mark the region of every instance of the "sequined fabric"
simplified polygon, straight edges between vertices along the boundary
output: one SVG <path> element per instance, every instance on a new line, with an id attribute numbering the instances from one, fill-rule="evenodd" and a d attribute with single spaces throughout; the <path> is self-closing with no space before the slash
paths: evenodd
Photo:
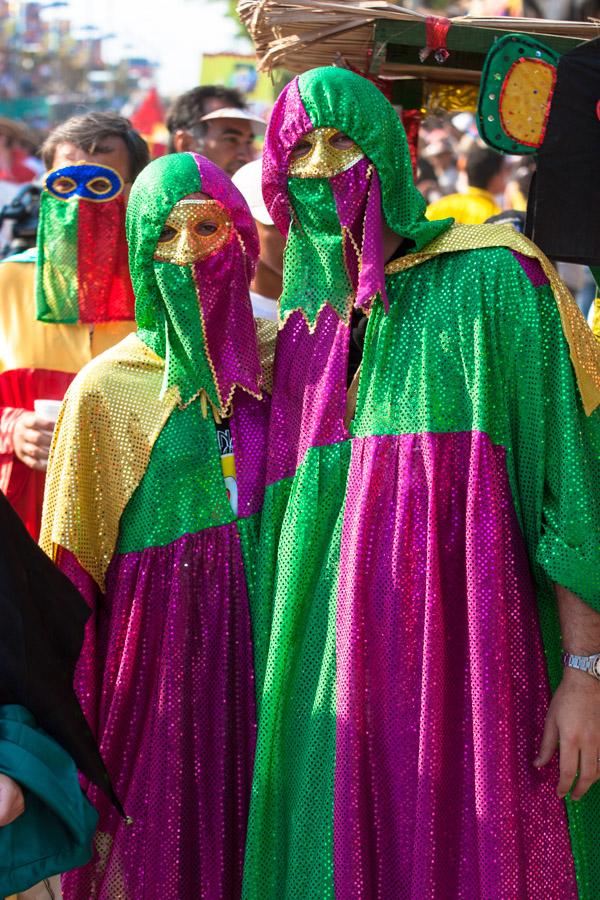
<path id="1" fill-rule="evenodd" d="M 597 348 L 579 333 L 572 301 L 543 257 L 527 242 L 514 244 L 504 229 L 447 229 L 427 245 L 417 218 L 410 233 L 392 224 L 386 204 L 395 191 L 404 198 L 404 223 L 413 215 L 409 169 L 397 174 L 405 145 L 401 132 L 397 148 L 375 148 L 385 219 L 415 247 L 387 267 L 389 310 L 376 298 L 368 321 L 354 418 L 347 439 L 343 429 L 348 334 L 333 336 L 319 324 L 311 336 L 300 313 L 291 314 L 280 333 L 275 364 L 266 497 L 262 513 L 254 622 L 259 727 L 244 877 L 244 898 L 403 898 L 595 898 L 600 892 L 600 789 L 597 785 L 576 805 L 556 799 L 556 760 L 542 773 L 532 768 L 550 693 L 560 677 L 560 642 L 553 582 L 564 585 L 600 611 L 600 413 L 585 393 L 598 363 Z M 375 160 L 350 127 L 357 120 L 376 137 L 382 98 L 345 110 L 365 80 L 349 72 L 318 70 L 297 80 L 304 111 L 315 126 L 343 129 Z M 267 183 L 282 186 L 288 164 L 276 132 L 270 154 L 282 167 Z M 329 98 L 343 86 L 348 93 L 337 114 Z M 290 111 L 283 142 L 294 128 Z"/>
<path id="2" fill-rule="evenodd" d="M 107 167 L 75 165 L 49 173 L 46 189 L 42 192 L 38 233 L 38 255 L 36 293 L 37 318 L 43 322 L 58 323 L 98 323 L 133 319 L 134 299 L 128 265 L 125 232 L 125 204 L 122 192 L 122 182 L 117 173 Z M 70 177 L 75 189 L 64 195 L 50 190 L 53 184 L 61 184 L 61 173 L 69 171 L 84 176 L 80 185 Z M 108 182 L 109 192 L 96 198 L 87 186 L 97 184 L 101 178 L 104 183 L 117 178 L 117 191 Z M 52 183 L 51 176 L 58 176 Z"/>
<path id="3" fill-rule="evenodd" d="M 155 441 L 180 398 L 175 388 L 162 400 L 158 401 L 164 368 L 163 362 L 134 335 L 130 336 L 83 368 L 68 390 L 56 425 L 47 475 L 40 543 L 44 550 L 53 558 L 57 546 L 71 551 L 100 587 L 104 586 L 105 573 L 116 547 L 120 517 L 143 476 Z"/>
<path id="4" fill-rule="evenodd" d="M 559 311 L 564 335 L 568 343 L 571 361 L 577 377 L 578 386 L 586 413 L 591 414 L 600 404 L 600 355 L 597 344 L 582 314 L 569 291 L 559 277 L 554 267 L 541 250 L 523 235 L 517 233 L 508 225 L 486 225 L 485 229 L 475 226 L 456 225 L 430 244 L 423 252 L 407 255 L 390 263 L 386 268 L 386 273 L 391 274 L 411 267 L 439 253 L 488 247 L 504 246 L 532 260 L 538 260 L 545 275 L 552 288 Z"/>
<path id="5" fill-rule="evenodd" d="M 377 172 L 367 160 L 362 159 L 354 165 L 330 178 L 290 178 L 288 185 L 294 216 L 285 250 L 283 288 L 279 303 L 279 319 L 283 325 L 291 312 L 300 308 L 312 332 L 325 305 L 334 309 L 342 320 L 348 322 L 352 306 L 367 311 L 378 294 L 387 305 L 384 277 L 383 236 L 380 187 Z"/>
<path id="6" fill-rule="evenodd" d="M 240 228 L 222 248 L 188 266 L 152 259 L 165 221 L 179 198 L 209 187 L 199 174 L 206 161 L 182 153 L 149 165 L 150 179 L 131 195 L 137 223 L 129 222 L 140 328 L 137 334 L 80 374 L 62 412 L 51 454 L 44 543 L 87 596 L 93 611 L 76 677 L 78 693 L 134 823 L 127 828 L 94 793 L 100 815 L 92 862 L 64 879 L 65 900 L 178 900 L 188 898 L 239 898 L 256 729 L 251 611 L 256 573 L 258 523 L 263 497 L 268 399 L 252 396 L 246 381 L 229 385 L 226 404 L 205 402 L 250 359 L 260 365 L 259 347 L 248 295 L 248 281 L 254 264 L 253 229 L 248 234 L 248 254 L 239 239 L 251 214 L 224 174 L 210 170 L 216 201 L 232 198 L 225 211 Z M 217 425 L 228 430 L 238 489 L 238 516 L 234 516 L 221 463 Z M 175 354 L 174 385 L 161 392 L 171 353 Z M 229 271 L 221 255 L 228 245 L 237 249 Z M 250 312 L 249 328 L 230 339 L 228 331 L 245 325 L 244 310 Z M 269 353 L 269 329 L 261 328 Z"/>
<path id="7" fill-rule="evenodd" d="M 122 515 L 116 550 L 120 553 L 127 553 L 154 546 L 163 546 L 185 535 L 230 523 L 235 520 L 224 486 L 217 432 L 212 416 L 205 419 L 199 403 L 194 403 L 171 414 L 154 445 L 144 476 Z M 240 394 L 232 418 L 225 420 L 230 428 L 238 479 L 238 514 L 242 519 L 259 511 L 262 503 L 265 451 L 264 434 L 267 422 L 268 404 Z M 162 503 L 157 508 L 154 500 L 162 495 Z"/>
<path id="8" fill-rule="evenodd" d="M 290 230 L 284 254 L 283 290 L 279 302 L 279 319 L 283 325 L 291 314 L 300 308 L 308 327 L 312 331 L 326 305 L 335 311 L 343 322 L 348 320 L 353 300 L 353 287 L 346 265 L 344 247 L 344 236 L 330 183 L 326 179 L 308 180 L 295 178 L 290 180 L 289 189 L 294 211 L 295 223 Z"/>
<path id="9" fill-rule="evenodd" d="M 459 433 L 375 436 L 353 443 L 342 535 L 336 618 L 336 705 L 333 857 L 336 897 L 577 898 L 577 890 L 564 805 L 556 796 L 558 760 L 539 772 L 531 765 L 540 744 L 550 693 L 532 579 L 508 484 L 504 448 L 492 445 L 487 435 Z"/>
<path id="10" fill-rule="evenodd" d="M 355 287 L 354 307 L 367 312 L 378 295 L 386 307 L 388 302 L 385 288 L 383 246 L 383 223 L 379 177 L 375 168 L 367 160 L 363 160 L 346 173 L 331 178 L 331 185 L 341 226 L 345 235 L 345 259 L 352 283 Z"/>
<path id="11" fill-rule="evenodd" d="M 157 159 L 138 177 L 130 195 L 127 216 L 127 226 L 132 277 L 136 295 L 136 318 L 140 338 L 166 361 L 163 392 L 176 385 L 184 404 L 203 392 L 222 417 L 230 414 L 232 396 L 237 385 L 259 399 L 262 387 L 262 373 L 255 340 L 247 338 L 255 333 L 249 290 L 258 256 L 258 238 L 254 222 L 241 194 L 217 166 L 196 154 L 184 153 Z M 232 225 L 231 233 L 223 245 L 213 248 L 213 252 L 185 266 L 156 260 L 159 237 L 175 205 L 189 195 L 204 192 L 226 210 Z"/>
<path id="12" fill-rule="evenodd" d="M 346 401 L 346 373 L 348 361 L 349 325 L 341 320 L 332 309 L 326 308 L 320 317 L 315 331 L 310 334 L 303 316 L 299 311 L 292 314 L 278 337 L 274 370 L 274 387 L 271 406 L 267 460 L 267 484 L 293 476 L 310 447 L 332 443 L 347 439 L 348 433 L 343 421 Z"/>
<path id="13" fill-rule="evenodd" d="M 93 724 L 107 768 L 116 775 L 117 789 L 134 824 L 126 827 L 95 787 L 87 792 L 100 814 L 92 862 L 62 879 L 65 900 L 182 900 L 186 898 L 235 898 L 240 896 L 242 863 L 255 736 L 255 716 L 251 634 L 242 551 L 235 524 L 182 537 L 169 545 L 114 557 L 108 573 L 106 595 L 96 604 L 93 682 L 79 681 L 79 691 L 88 693 L 95 684 L 96 697 Z"/>

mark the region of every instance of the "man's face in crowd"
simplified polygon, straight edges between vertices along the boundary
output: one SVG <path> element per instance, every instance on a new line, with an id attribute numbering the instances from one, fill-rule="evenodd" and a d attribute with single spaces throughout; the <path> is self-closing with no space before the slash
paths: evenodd
<path id="1" fill-rule="evenodd" d="M 211 120 L 205 123 L 206 131 L 204 138 L 196 138 L 196 148 L 189 148 L 200 152 L 230 176 L 247 163 L 254 159 L 254 135 L 251 123 L 242 119 L 228 118 Z"/>
<path id="2" fill-rule="evenodd" d="M 118 173 L 125 183 L 125 196 L 128 196 L 131 185 L 131 164 L 129 152 L 123 139 L 117 135 L 111 135 L 99 140 L 93 153 L 86 152 L 75 144 L 70 142 L 63 142 L 58 144 L 55 149 L 52 168 L 56 168 L 81 162 L 94 163 L 110 167 Z"/>

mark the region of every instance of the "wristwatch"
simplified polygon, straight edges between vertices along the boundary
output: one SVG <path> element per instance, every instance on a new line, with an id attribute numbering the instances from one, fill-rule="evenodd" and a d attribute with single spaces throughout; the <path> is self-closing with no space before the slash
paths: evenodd
<path id="1" fill-rule="evenodd" d="M 564 667 L 568 667 L 578 669 L 589 674 L 593 677 L 600 681 L 600 653 L 588 656 L 582 656 L 571 654 L 567 652 L 563 652 L 562 661 Z"/>

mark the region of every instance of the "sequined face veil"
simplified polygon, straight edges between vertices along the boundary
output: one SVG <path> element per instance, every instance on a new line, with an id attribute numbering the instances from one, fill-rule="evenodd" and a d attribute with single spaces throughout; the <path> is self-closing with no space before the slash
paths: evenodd
<path id="1" fill-rule="evenodd" d="M 136 315 L 139 336 L 166 361 L 163 392 L 175 384 L 185 405 L 199 396 L 223 417 L 229 414 L 234 390 L 237 385 L 257 397 L 261 397 L 261 373 L 249 289 L 258 253 L 258 239 L 250 211 L 234 185 L 216 166 L 198 155 L 185 153 L 154 161 L 138 179 L 132 191 L 128 212 L 128 230 L 132 275 L 136 292 Z"/>
<path id="2" fill-rule="evenodd" d="M 125 202 L 123 192 L 124 184 L 119 174 L 111 168 L 97 164 L 79 163 L 52 170 L 46 177 L 41 199 L 38 233 L 38 257 L 36 291 L 37 319 L 52 323 L 92 323 L 133 319 L 134 299 L 129 273 L 125 232 Z"/>
<path id="3" fill-rule="evenodd" d="M 326 127 L 307 132 L 297 143 L 290 154 L 288 189 L 292 210 L 292 221 L 285 252 L 283 290 L 280 302 L 280 315 L 282 320 L 298 306 L 300 297 L 310 329 L 315 327 L 320 311 L 327 302 L 343 320 L 349 319 L 353 305 L 367 311 L 378 294 L 385 297 L 382 251 L 382 229 L 381 200 L 376 170 L 355 142 L 338 129 Z"/>
<path id="4" fill-rule="evenodd" d="M 295 310 L 301 310 L 311 330 L 316 327 L 319 314 L 327 303 L 347 322 L 353 305 L 367 312 L 379 296 L 387 309 L 383 251 L 383 222 L 400 235 L 409 239 L 417 251 L 449 226 L 450 222 L 430 222 L 424 217 L 425 203 L 414 184 L 408 143 L 398 115 L 377 88 L 367 79 L 337 67 L 325 67 L 305 72 L 285 87 L 274 106 L 266 136 L 263 158 L 263 196 L 274 223 L 288 239 L 285 256 L 283 293 L 280 302 L 281 323 Z"/>
<path id="5" fill-rule="evenodd" d="M 386 302 L 382 249 L 383 234 L 380 188 L 376 169 L 356 142 L 336 127 L 317 127 L 306 131 L 293 146 L 289 155 L 287 186 L 292 213 L 284 259 L 283 291 L 280 300 L 280 317 L 283 322 L 294 309 L 302 308 L 310 329 L 315 329 L 321 308 L 328 303 L 344 321 L 349 320 L 353 306 L 367 312 L 378 294 Z"/>

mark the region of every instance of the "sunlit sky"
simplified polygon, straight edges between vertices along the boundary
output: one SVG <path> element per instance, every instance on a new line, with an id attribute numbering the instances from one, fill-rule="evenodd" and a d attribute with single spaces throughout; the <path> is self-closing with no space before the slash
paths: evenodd
<path id="1" fill-rule="evenodd" d="M 226 3 L 215 0 L 69 0 L 69 5 L 63 9 L 47 10 L 43 16 L 69 17 L 76 28 L 87 25 L 97 26 L 101 33 L 115 33 L 117 37 L 105 42 L 105 58 L 109 61 L 132 55 L 146 56 L 160 62 L 158 81 L 161 94 L 174 95 L 198 83 L 202 51 L 215 52 L 248 49 L 248 45 L 235 37 L 235 25 L 226 15 Z"/>

